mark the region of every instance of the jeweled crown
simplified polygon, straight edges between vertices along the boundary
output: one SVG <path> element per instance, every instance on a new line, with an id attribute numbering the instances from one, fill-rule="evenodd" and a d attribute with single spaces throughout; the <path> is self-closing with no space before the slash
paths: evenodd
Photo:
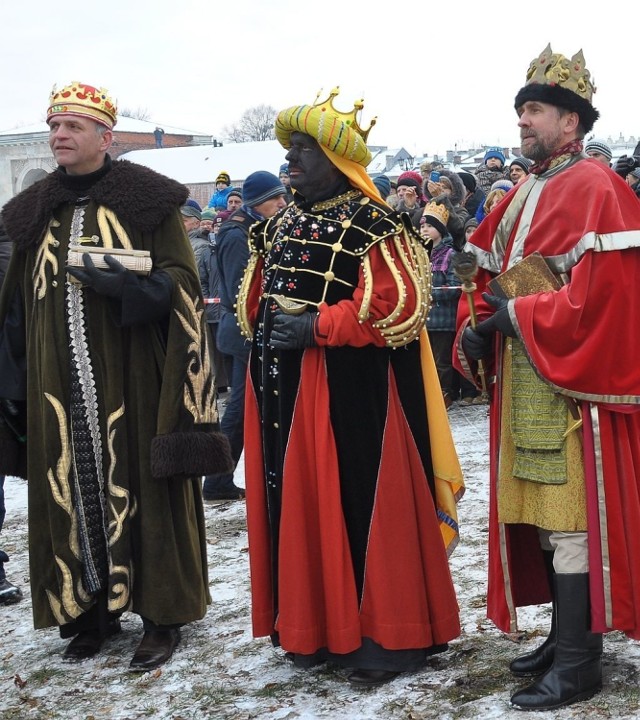
<path id="1" fill-rule="evenodd" d="M 59 90 L 54 86 L 50 95 L 49 106 L 47 113 L 47 123 L 52 116 L 60 114 L 68 114 L 86 116 L 91 118 L 111 129 L 117 122 L 117 107 L 105 88 L 97 88 L 77 81 L 73 81 Z"/>
<path id="2" fill-rule="evenodd" d="M 592 97 L 596 90 L 590 76 L 590 72 L 586 69 L 584 57 L 582 50 L 575 54 L 570 60 L 559 53 L 553 53 L 549 43 L 544 51 L 531 62 L 527 72 L 525 85 L 536 83 L 546 85 L 557 85 L 573 92 L 591 103 Z"/>
<path id="3" fill-rule="evenodd" d="M 374 117 L 371 121 L 368 128 L 365 131 L 359 124 L 357 118 L 357 114 L 361 112 L 364 106 L 363 99 L 355 101 L 353 109 L 348 113 L 344 113 L 336 109 L 333 103 L 334 98 L 339 95 L 339 87 L 334 87 L 330 93 L 328 98 L 321 102 L 317 102 L 323 90 L 320 90 L 313 105 L 314 108 L 319 108 L 323 111 L 329 111 L 362 137 L 366 144 L 368 135 L 378 119 Z"/>

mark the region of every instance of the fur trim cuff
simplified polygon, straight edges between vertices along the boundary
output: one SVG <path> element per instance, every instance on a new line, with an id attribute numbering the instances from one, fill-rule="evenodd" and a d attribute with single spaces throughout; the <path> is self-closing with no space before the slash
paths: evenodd
<path id="1" fill-rule="evenodd" d="M 151 470 L 153 478 L 189 478 L 222 473 L 232 472 L 234 467 L 228 441 L 225 435 L 215 432 L 191 431 L 193 432 L 179 432 L 157 436 L 153 439 L 151 447 Z"/>

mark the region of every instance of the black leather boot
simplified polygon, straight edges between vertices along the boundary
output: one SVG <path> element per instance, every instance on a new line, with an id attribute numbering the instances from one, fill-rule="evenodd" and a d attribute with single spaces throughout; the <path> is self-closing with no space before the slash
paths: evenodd
<path id="1" fill-rule="evenodd" d="M 590 632 L 589 593 L 588 574 L 555 574 L 555 595 L 557 603 L 557 638 L 555 656 L 551 668 L 530 686 L 515 693 L 510 700 L 513 707 L 523 710 L 550 710 L 590 698 L 602 688 L 601 658 L 602 654 L 602 635 Z"/>
<path id="2" fill-rule="evenodd" d="M 543 643 L 532 652 L 516 658 L 510 663 L 510 670 L 512 674 L 518 677 L 536 676 L 544 673 L 551 667 L 554 658 L 556 643 L 556 605 L 553 561 L 554 551 L 543 551 L 543 555 L 548 579 L 552 595 L 552 617 L 549 635 Z"/>

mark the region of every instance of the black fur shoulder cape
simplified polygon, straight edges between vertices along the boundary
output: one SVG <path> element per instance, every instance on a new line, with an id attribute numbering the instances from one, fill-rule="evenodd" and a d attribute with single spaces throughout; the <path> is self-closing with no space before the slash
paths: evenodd
<path id="1" fill-rule="evenodd" d="M 112 169 L 88 191 L 87 195 L 96 202 L 114 211 L 119 219 L 142 231 L 151 231 L 172 212 L 185 202 L 189 193 L 185 186 L 150 169 L 125 160 L 113 161 Z M 17 248 L 24 249 L 39 244 L 54 209 L 66 202 L 75 202 L 77 194 L 63 186 L 59 172 L 55 171 L 44 179 L 34 184 L 7 202 L 2 211 L 2 221 L 9 236 Z"/>

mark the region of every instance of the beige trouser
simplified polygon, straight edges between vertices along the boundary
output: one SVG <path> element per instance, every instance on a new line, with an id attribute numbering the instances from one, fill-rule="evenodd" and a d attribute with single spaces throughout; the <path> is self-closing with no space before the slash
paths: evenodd
<path id="1" fill-rule="evenodd" d="M 559 574 L 575 574 L 588 572 L 588 559 L 587 532 L 568 532 L 550 531 L 538 527 L 540 542 L 543 550 L 554 552 L 553 563 L 555 572 Z"/>

